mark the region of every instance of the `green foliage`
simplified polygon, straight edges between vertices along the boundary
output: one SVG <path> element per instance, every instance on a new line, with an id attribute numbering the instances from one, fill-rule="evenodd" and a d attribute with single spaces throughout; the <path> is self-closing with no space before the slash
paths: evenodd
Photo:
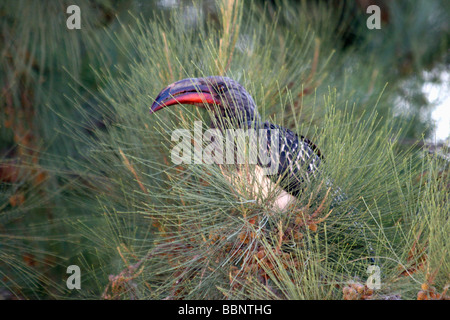
<path id="1" fill-rule="evenodd" d="M 65 29 L 65 3 L 45 4 L 24 1 L 2 5 L 0 12 L 5 18 L 2 42 L 18 38 L 3 50 L 1 82 L 5 89 L 1 99 L 8 112 L 1 119 L 2 156 L 0 176 L 0 285 L 18 298 L 67 297 L 119 299 L 342 299 L 344 287 L 353 282 L 365 284 L 370 256 L 381 269 L 382 288 L 371 294 L 372 298 L 389 298 L 396 294 L 406 299 L 415 298 L 422 283 L 434 284 L 440 293 L 449 282 L 448 223 L 449 161 L 416 145 L 410 148 L 403 146 L 403 138 L 422 139 L 424 124 L 419 116 L 412 120 L 393 109 L 406 80 L 418 88 L 422 80 L 417 75 L 446 52 L 448 35 L 436 26 L 423 49 L 417 42 L 429 26 L 425 18 L 410 20 L 419 14 L 434 16 L 437 26 L 444 20 L 443 1 L 420 2 L 414 7 L 404 3 L 390 6 L 391 20 L 380 32 L 366 30 L 364 17 L 350 25 L 355 8 L 329 6 L 328 2 L 279 3 L 275 6 L 226 1 L 213 6 L 183 2 L 176 8 L 162 9 L 138 1 L 116 6 L 104 0 L 93 3 L 80 2 L 83 18 L 82 31 Z M 248 188 L 256 183 L 252 164 L 240 166 L 240 179 L 236 167 L 200 164 L 174 165 L 171 160 L 172 130 L 182 128 L 192 131 L 194 120 L 203 120 L 203 131 L 210 122 L 207 110 L 190 106 L 175 106 L 150 116 L 149 107 L 160 90 L 175 80 L 223 73 L 241 82 L 253 96 L 263 118 L 306 136 L 318 145 L 325 156 L 322 176 L 308 184 L 304 192 L 287 211 L 273 209 L 274 189 L 265 194 Z M 65 268 L 72 263 L 82 268 L 82 290 L 69 292 L 65 287 Z M 332 205 L 333 191 L 326 188 L 328 178 L 348 196 L 339 206 Z M 407 69 L 403 58 L 411 55 Z M 19 12 L 31 20 L 18 19 Z M 409 27 L 407 39 L 400 36 Z M 349 40 L 349 31 L 356 40 Z M 369 242 L 375 251 L 368 251 Z"/>

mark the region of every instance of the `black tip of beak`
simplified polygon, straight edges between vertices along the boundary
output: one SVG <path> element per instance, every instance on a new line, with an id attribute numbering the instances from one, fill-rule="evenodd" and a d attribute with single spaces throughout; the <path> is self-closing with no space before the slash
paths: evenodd
<path id="1" fill-rule="evenodd" d="M 170 86 L 168 86 L 160 92 L 154 101 L 151 107 L 150 108 L 150 114 L 152 114 L 161 109 L 165 107 L 167 105 L 163 102 L 170 100 L 172 98 L 170 94 Z"/>

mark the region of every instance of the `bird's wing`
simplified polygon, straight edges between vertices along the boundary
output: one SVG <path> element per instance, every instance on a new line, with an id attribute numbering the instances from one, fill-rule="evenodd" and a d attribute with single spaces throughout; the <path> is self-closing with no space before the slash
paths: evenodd
<path id="1" fill-rule="evenodd" d="M 312 177 L 316 175 L 318 167 L 321 161 L 321 155 L 320 151 L 310 140 L 298 135 L 290 130 L 265 121 L 263 127 L 267 135 L 267 150 L 272 160 L 278 161 L 278 167 L 272 178 L 280 182 L 280 186 L 286 191 L 294 196 L 298 196 L 301 192 L 305 182 L 310 181 Z M 278 159 L 274 158 L 275 153 L 278 153 Z M 274 144 L 275 141 L 278 140 L 278 145 Z"/>
<path id="2" fill-rule="evenodd" d="M 319 149 L 310 140 L 296 134 L 288 129 L 265 122 L 263 127 L 267 133 L 267 150 L 271 154 L 271 141 L 278 138 L 279 144 L 279 161 L 278 170 L 272 178 L 280 181 L 279 186 L 292 195 L 297 197 L 302 191 L 306 183 L 310 181 L 313 177 L 317 178 L 319 175 L 318 167 L 321 161 L 322 157 Z M 332 207 L 347 199 L 346 194 L 338 187 L 334 186 L 330 179 L 325 179 L 326 187 L 329 188 L 333 199 L 331 203 Z M 354 221 L 354 225 L 359 231 L 362 238 L 365 239 L 369 255 L 374 255 L 374 251 L 370 241 L 366 239 L 367 237 L 364 233 L 364 227 L 359 221 Z M 351 207 L 349 213 L 353 216 L 359 214 L 358 208 Z M 375 263 L 374 257 L 370 257 L 371 263 Z"/>

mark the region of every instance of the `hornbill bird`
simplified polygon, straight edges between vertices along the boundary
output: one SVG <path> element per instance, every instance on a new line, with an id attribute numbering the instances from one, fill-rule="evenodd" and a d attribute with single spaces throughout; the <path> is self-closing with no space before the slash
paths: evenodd
<path id="1" fill-rule="evenodd" d="M 211 127 L 223 130 L 231 123 L 235 127 L 246 129 L 263 129 L 267 136 L 267 153 L 271 153 L 271 146 L 278 145 L 276 161 L 278 165 L 272 178 L 278 181 L 283 190 L 274 204 L 278 209 L 283 209 L 297 196 L 301 193 L 305 181 L 309 181 L 316 172 L 322 157 L 319 149 L 308 139 L 295 133 L 290 130 L 273 124 L 269 122 L 262 122 L 255 103 L 253 99 L 243 86 L 231 78 L 219 76 L 211 76 L 203 78 L 187 78 L 171 84 L 160 92 L 151 107 L 150 112 L 153 113 L 167 106 L 178 104 L 188 104 L 209 108 L 212 113 Z M 263 166 L 258 156 L 258 164 L 262 167 L 273 165 L 269 162 Z M 272 144 L 272 139 L 278 139 L 278 144 Z M 262 171 L 257 168 L 257 175 L 263 175 Z M 265 185 L 270 184 L 269 180 L 261 182 Z M 273 155 L 271 159 L 275 161 Z"/>
<path id="2" fill-rule="evenodd" d="M 235 127 L 246 129 L 263 129 L 267 136 L 267 153 L 271 152 L 271 139 L 278 139 L 277 167 L 273 175 L 262 177 L 263 173 L 258 167 L 264 167 L 258 156 L 257 173 L 259 182 L 270 186 L 274 179 L 282 189 L 274 203 L 274 207 L 278 209 L 284 209 L 305 189 L 305 184 L 320 175 L 318 169 L 323 157 L 317 146 L 304 136 L 300 136 L 288 129 L 268 122 L 263 122 L 257 110 L 257 106 L 250 94 L 236 81 L 230 78 L 221 76 L 211 76 L 199 78 L 188 78 L 180 80 L 169 85 L 159 93 L 150 109 L 151 114 L 168 106 L 179 104 L 189 104 L 209 109 L 212 121 L 211 126 L 220 130 L 225 130 L 230 122 Z M 346 199 L 345 194 L 337 187 L 332 186 L 331 180 L 327 180 L 326 184 L 332 191 L 332 206 Z M 361 227 L 354 222 L 357 227 Z"/>

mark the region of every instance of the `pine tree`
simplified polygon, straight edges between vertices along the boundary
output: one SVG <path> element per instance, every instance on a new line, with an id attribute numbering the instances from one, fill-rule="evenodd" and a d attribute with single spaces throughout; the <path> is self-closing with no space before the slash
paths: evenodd
<path id="1" fill-rule="evenodd" d="M 3 17 L 1 77 L 2 97 L 0 179 L 0 296 L 23 298 L 160 299 L 415 299 L 448 298 L 450 263 L 448 249 L 449 169 L 445 146 L 441 152 L 430 151 L 423 139 L 430 131 L 419 114 L 429 109 L 420 89 L 424 70 L 448 69 L 448 2 L 439 0 L 389 3 L 375 1 L 383 10 L 381 30 L 367 30 L 364 0 L 356 5 L 337 5 L 329 1 L 277 2 L 266 3 L 226 0 L 198 4 L 182 1 L 172 8 L 140 1 L 118 4 L 109 1 L 79 2 L 83 19 L 80 31 L 66 29 L 66 3 L 20 1 L 2 3 L 0 13 Z M 346 193 L 346 199 L 335 207 L 324 179 L 313 180 L 290 208 L 279 212 L 270 206 L 273 196 L 255 192 L 246 178 L 237 178 L 236 167 L 201 164 L 174 164 L 170 155 L 176 142 L 171 140 L 174 129 L 194 130 L 194 121 L 202 121 L 204 132 L 209 124 L 208 110 L 179 105 L 150 117 L 149 108 L 159 91 L 178 79 L 222 74 L 240 82 L 253 97 L 263 118 L 313 140 L 325 156 L 321 171 Z M 82 290 L 68 290 L 59 276 L 73 263 L 82 269 Z M 366 285 L 368 265 L 380 267 L 381 289 L 373 290 Z M 394 108 L 400 97 L 409 102 L 408 114 Z M 251 178 L 254 166 L 248 163 L 243 166 Z M 367 242 L 372 243 L 374 254 L 367 252 Z"/>

